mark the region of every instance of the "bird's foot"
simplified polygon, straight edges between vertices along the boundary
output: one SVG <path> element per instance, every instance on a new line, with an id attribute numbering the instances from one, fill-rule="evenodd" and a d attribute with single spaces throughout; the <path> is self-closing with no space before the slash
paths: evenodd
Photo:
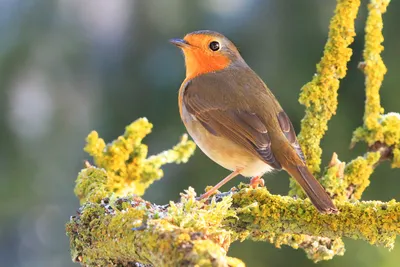
<path id="1" fill-rule="evenodd" d="M 210 197 L 212 195 L 216 193 L 218 189 L 232 179 L 238 175 L 239 175 L 242 170 L 242 168 L 238 168 L 226 177 L 216 185 L 212 188 L 202 195 L 201 194 L 200 199 L 206 199 Z"/>
<path id="2" fill-rule="evenodd" d="M 259 186 L 263 187 L 265 183 L 264 181 L 265 180 L 259 177 L 261 176 L 257 176 L 253 177 L 250 181 L 250 186 L 254 189 L 258 187 Z"/>

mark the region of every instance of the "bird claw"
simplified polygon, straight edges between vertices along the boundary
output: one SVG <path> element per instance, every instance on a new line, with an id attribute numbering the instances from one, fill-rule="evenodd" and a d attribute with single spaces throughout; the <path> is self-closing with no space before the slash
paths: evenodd
<path id="1" fill-rule="evenodd" d="M 253 177 L 250 181 L 250 186 L 254 189 L 255 189 L 259 186 L 264 187 L 265 181 L 264 183 L 264 179 L 263 179 L 258 176 Z"/>

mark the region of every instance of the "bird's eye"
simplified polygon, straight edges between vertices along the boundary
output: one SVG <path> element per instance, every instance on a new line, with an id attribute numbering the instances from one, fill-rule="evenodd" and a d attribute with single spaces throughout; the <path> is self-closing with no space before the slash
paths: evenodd
<path id="1" fill-rule="evenodd" d="M 213 51 L 218 51 L 220 48 L 220 46 L 219 42 L 215 41 L 213 41 L 209 44 L 209 48 Z"/>

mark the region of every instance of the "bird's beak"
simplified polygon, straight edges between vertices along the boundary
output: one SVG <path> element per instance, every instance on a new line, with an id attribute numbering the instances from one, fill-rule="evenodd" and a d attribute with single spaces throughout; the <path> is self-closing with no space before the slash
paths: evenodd
<path id="1" fill-rule="evenodd" d="M 182 39 L 176 38 L 168 40 L 171 41 L 169 42 L 180 48 L 184 48 L 190 46 L 190 44 L 186 41 Z"/>

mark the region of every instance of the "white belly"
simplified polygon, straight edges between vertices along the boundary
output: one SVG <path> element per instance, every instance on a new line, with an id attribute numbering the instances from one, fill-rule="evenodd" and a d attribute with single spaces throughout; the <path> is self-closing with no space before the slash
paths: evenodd
<path id="1" fill-rule="evenodd" d="M 188 113 L 183 104 L 182 109 L 182 118 L 187 129 L 190 135 L 201 150 L 211 159 L 223 167 L 232 171 L 239 169 L 243 169 L 241 172 L 242 175 L 248 177 L 260 176 L 267 172 L 273 171 L 273 168 L 249 152 L 248 152 L 241 147 L 229 140 L 219 136 L 216 136 L 207 131 L 192 115 Z"/>

